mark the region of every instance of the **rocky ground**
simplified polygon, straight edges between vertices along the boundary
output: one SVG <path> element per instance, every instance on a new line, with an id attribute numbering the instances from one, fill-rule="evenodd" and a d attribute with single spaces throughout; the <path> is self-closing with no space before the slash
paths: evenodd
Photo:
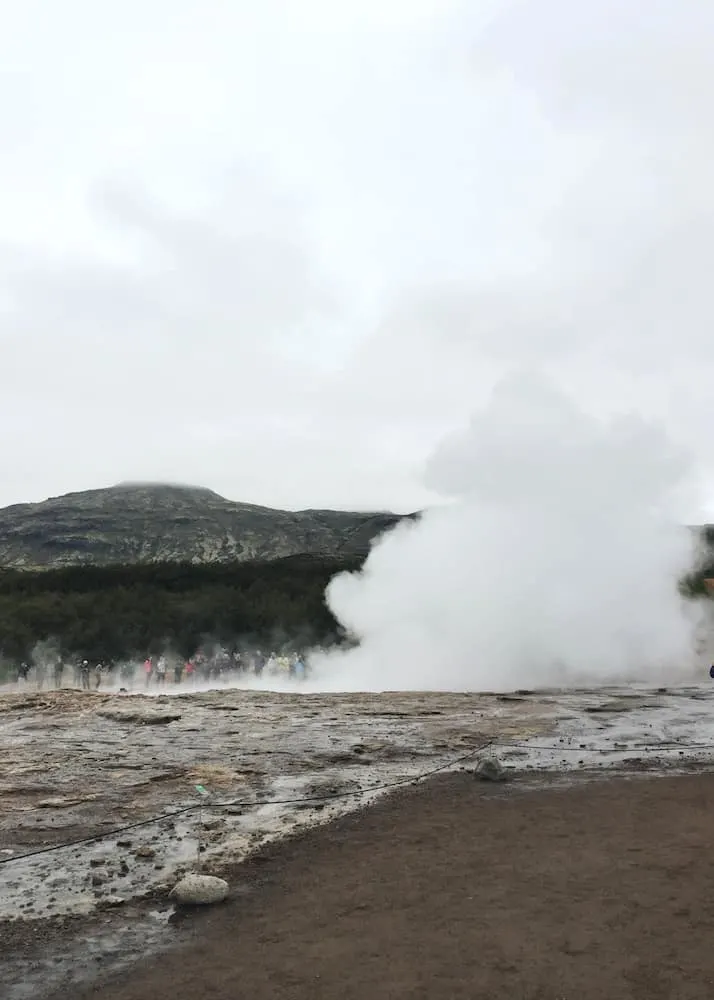
<path id="1" fill-rule="evenodd" d="M 710 763 L 712 689 L 695 687 L 678 689 L 523 692 L 511 695 L 397 693 L 373 695 L 280 694 L 236 689 L 154 697 L 108 693 L 22 691 L 0 695 L 0 915 L 3 952 L 0 961 L 0 993 L 8 1000 L 43 997 L 69 978 L 74 984 L 129 964 L 138 953 L 169 947 L 183 931 L 174 921 L 168 891 L 182 872 L 198 869 L 218 874 L 264 849 L 266 843 L 363 806 L 394 786 L 435 770 L 473 769 L 480 756 L 494 754 L 528 784 L 554 772 L 594 774 L 609 767 L 628 772 L 692 769 Z"/>

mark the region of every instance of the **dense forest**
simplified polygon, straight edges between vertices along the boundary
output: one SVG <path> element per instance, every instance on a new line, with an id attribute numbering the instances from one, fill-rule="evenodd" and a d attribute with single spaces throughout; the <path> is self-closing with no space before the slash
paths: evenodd
<path id="1" fill-rule="evenodd" d="M 47 571 L 0 570 L 0 654 L 5 665 L 29 658 L 36 643 L 51 639 L 63 657 L 107 661 L 141 657 L 167 649 L 188 657 L 207 642 L 268 647 L 326 645 L 339 641 L 342 633 L 324 601 L 325 587 L 337 572 L 358 570 L 363 560 L 358 557 L 342 560 L 309 556 L 293 556 L 267 562 L 200 565 L 174 563 L 107 567 L 73 567 Z"/>

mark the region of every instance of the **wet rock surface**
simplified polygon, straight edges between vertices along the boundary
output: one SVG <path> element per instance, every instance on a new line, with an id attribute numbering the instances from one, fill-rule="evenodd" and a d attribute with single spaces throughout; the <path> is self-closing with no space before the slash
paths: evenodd
<path id="1" fill-rule="evenodd" d="M 143 725 L 164 725 L 179 721 L 183 715 L 178 710 L 174 712 L 140 708 L 131 710 L 109 708 L 99 709 L 97 714 L 101 717 L 121 723 L 137 723 Z"/>
<path id="2" fill-rule="evenodd" d="M 153 697 L 95 692 L 13 693 L 0 696 L 0 734 L 4 746 L 0 771 L 0 931 L 5 948 L 0 960 L 0 995 L 9 1000 L 39 997 L 70 972 L 77 976 L 77 957 L 64 929 L 94 943 L 89 948 L 103 972 L 127 962 L 140 950 L 160 949 L 176 941 L 181 929 L 166 924 L 174 910 L 169 891 L 190 870 L 219 875 L 222 866 L 252 855 L 266 843 L 371 802 L 386 789 L 437 769 L 474 768 L 479 758 L 494 756 L 508 773 L 539 781 L 541 771 L 674 770 L 707 765 L 711 757 L 713 685 L 679 689 L 519 692 L 515 695 L 393 693 L 352 695 L 286 694 L 234 689 Z M 160 725 L 144 725 L 143 719 L 155 712 L 172 718 Z M 82 961 L 83 975 L 91 977 L 92 961 Z"/>

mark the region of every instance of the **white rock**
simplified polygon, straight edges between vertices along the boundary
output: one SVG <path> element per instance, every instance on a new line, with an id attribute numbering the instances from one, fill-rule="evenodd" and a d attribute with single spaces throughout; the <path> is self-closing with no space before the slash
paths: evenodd
<path id="1" fill-rule="evenodd" d="M 180 904 L 187 905 L 203 905 L 217 903 L 223 901 L 227 896 L 229 889 L 228 883 L 224 880 L 217 877 L 192 873 L 185 876 L 176 884 L 170 893 L 170 897 Z"/>

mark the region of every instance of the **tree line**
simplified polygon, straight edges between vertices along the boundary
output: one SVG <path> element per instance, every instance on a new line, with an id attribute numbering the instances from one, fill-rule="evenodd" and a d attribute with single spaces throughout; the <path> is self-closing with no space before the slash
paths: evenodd
<path id="1" fill-rule="evenodd" d="M 170 649 L 187 658 L 208 642 L 263 647 L 330 645 L 344 640 L 344 634 L 325 603 L 325 589 L 332 578 L 340 572 L 358 570 L 364 560 L 358 557 L 339 559 L 301 555 L 267 562 L 199 565 L 178 563 L 100 567 L 78 566 L 44 571 L 0 570 L 0 653 L 6 663 L 29 659 L 37 643 L 52 640 L 62 656 L 107 661 L 120 661 Z"/>

